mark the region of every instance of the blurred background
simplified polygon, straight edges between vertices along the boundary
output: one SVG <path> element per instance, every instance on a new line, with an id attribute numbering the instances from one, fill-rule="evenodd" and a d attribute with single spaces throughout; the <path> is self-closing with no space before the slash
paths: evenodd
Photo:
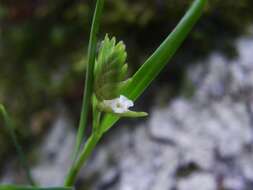
<path id="1" fill-rule="evenodd" d="M 230 1 L 232 0 L 210 0 L 201 19 L 182 46 L 163 72 L 136 103 L 136 110 L 144 110 L 149 112 L 149 118 L 134 120 L 124 120 L 112 129 L 102 141 L 89 161 L 82 171 L 77 182 L 78 189 L 91 190 L 236 190 L 246 190 L 253 189 L 253 29 L 253 0 Z M 6 106 L 15 123 L 17 133 L 27 155 L 35 179 L 42 185 L 61 185 L 71 160 L 71 155 L 74 144 L 76 128 L 79 118 L 87 58 L 86 54 L 90 27 L 95 1 L 89 0 L 0 0 L 0 102 Z M 190 0 L 106 0 L 99 40 L 107 33 L 126 43 L 131 76 L 172 30 L 190 5 Z M 17 155 L 7 132 L 1 122 L 0 127 L 0 183 L 26 184 L 25 177 L 17 159 Z"/>

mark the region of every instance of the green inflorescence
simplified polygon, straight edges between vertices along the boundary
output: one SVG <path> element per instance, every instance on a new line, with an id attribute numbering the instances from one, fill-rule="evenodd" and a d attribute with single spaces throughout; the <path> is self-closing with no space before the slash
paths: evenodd
<path id="1" fill-rule="evenodd" d="M 94 92 L 98 100 L 108 100 L 116 98 L 119 96 L 121 89 L 126 83 L 125 78 L 126 80 L 127 70 L 128 66 L 126 62 L 127 55 L 123 41 L 116 43 L 116 37 L 110 39 L 107 34 L 101 45 L 95 67 L 95 75 L 94 88 Z"/>

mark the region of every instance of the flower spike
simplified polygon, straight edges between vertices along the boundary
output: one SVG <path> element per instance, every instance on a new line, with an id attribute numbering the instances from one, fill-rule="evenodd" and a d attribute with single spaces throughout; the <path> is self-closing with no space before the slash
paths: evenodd
<path id="1" fill-rule="evenodd" d="M 127 55 L 123 41 L 116 43 L 116 39 L 114 36 L 111 40 L 107 34 L 101 45 L 95 67 L 94 76 L 95 74 L 94 89 L 95 96 L 97 100 L 97 106 L 100 111 L 108 112 L 114 114 L 124 117 L 140 117 L 148 115 L 143 112 L 134 112 L 129 110 L 129 107 L 133 107 L 134 103 L 126 97 L 121 94 L 122 90 L 131 82 L 131 79 L 126 79 L 127 72 L 128 66 L 126 62 Z"/>

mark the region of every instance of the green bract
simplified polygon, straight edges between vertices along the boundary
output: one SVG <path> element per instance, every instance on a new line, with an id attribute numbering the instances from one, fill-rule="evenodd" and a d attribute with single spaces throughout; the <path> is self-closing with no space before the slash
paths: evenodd
<path id="1" fill-rule="evenodd" d="M 128 67 L 126 63 L 127 54 L 125 50 L 125 46 L 122 41 L 117 43 L 115 37 L 111 39 L 106 35 L 103 41 L 99 50 L 98 57 L 96 61 L 95 67 L 95 71 L 94 92 L 96 97 L 99 101 L 106 100 L 110 100 L 118 97 L 122 88 L 126 85 L 126 81 L 127 69 Z"/>

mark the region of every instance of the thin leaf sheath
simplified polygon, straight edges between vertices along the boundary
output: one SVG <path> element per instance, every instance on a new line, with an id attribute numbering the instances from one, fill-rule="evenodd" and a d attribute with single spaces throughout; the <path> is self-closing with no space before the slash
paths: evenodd
<path id="1" fill-rule="evenodd" d="M 136 100 L 143 92 L 155 78 L 166 65 L 175 53 L 189 33 L 201 15 L 207 0 L 195 0 L 185 15 L 176 27 L 172 32 L 165 40 L 158 49 L 154 52 L 134 75 L 131 82 L 128 86 L 123 92 L 124 95 L 133 100 Z M 114 123 L 118 121 L 119 117 L 111 115 L 112 114 L 107 114 L 104 119 L 102 123 L 102 128 L 105 133 Z"/>
<path id="2" fill-rule="evenodd" d="M 86 126 L 87 126 L 88 114 L 90 108 L 92 92 L 93 92 L 94 70 L 96 52 L 97 40 L 97 34 L 99 29 L 100 21 L 102 13 L 104 2 L 104 0 L 98 0 L 96 6 L 93 19 L 92 24 L 90 35 L 88 51 L 88 63 L 86 73 L 85 87 L 84 92 L 83 101 L 80 119 L 77 135 L 76 145 L 75 147 L 74 158 L 76 159 L 78 155 L 80 147 L 82 143 Z"/>
<path id="3" fill-rule="evenodd" d="M 70 169 L 67 174 L 64 185 L 66 186 L 70 186 L 74 185 L 75 179 L 77 174 L 81 167 L 80 168 L 76 168 L 76 162 L 80 162 L 78 160 L 79 152 L 84 136 L 84 132 L 87 125 L 88 113 L 90 109 L 93 90 L 94 73 L 95 59 L 96 54 L 97 38 L 97 34 L 99 29 L 100 21 L 104 5 L 104 0 L 97 0 L 94 14 L 92 24 L 90 35 L 88 53 L 88 66 L 86 74 L 86 78 L 84 94 L 80 121 L 78 130 L 76 143 L 74 153 L 74 161 Z M 83 150 L 81 153 L 82 154 Z"/>

